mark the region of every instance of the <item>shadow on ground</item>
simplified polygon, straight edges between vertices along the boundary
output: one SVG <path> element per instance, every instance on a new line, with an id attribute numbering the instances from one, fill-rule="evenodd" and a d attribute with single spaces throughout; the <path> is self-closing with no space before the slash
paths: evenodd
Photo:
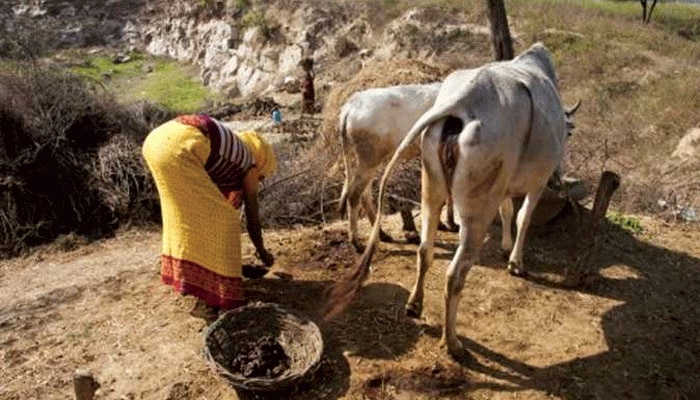
<path id="1" fill-rule="evenodd" d="M 697 302 L 700 297 L 700 259 L 693 255 L 660 247 L 637 237 L 631 232 L 606 220 L 601 225 L 597 251 L 590 264 L 591 275 L 583 286 L 574 289 L 563 284 L 566 267 L 574 263 L 581 219 L 566 214 L 552 225 L 532 229 L 527 239 L 524 260 L 531 274 L 528 280 L 533 284 L 557 290 L 576 291 L 622 302 L 601 316 L 603 332 L 609 351 L 544 367 L 535 367 L 510 358 L 468 338 L 462 338 L 465 347 L 474 357 L 467 356 L 455 365 L 440 363 L 409 369 L 387 371 L 365 382 L 364 394 L 369 398 L 385 398 L 381 388 L 390 386 L 429 397 L 460 398 L 478 389 L 488 389 L 495 392 L 516 392 L 535 390 L 567 399 L 596 398 L 647 398 L 686 399 L 695 398 L 700 391 L 700 364 L 697 357 L 700 352 L 700 309 Z M 506 260 L 499 248 L 501 227 L 493 225 L 490 230 L 491 239 L 485 245 L 480 264 L 487 267 L 505 270 Z M 455 240 L 440 243 L 444 252 L 436 253 L 436 259 L 451 259 L 457 244 Z M 467 370 L 484 374 L 505 383 L 470 382 Z M 440 326 L 422 326 L 423 333 L 440 338 Z M 615 266 L 630 271 L 624 276 L 615 276 L 602 271 Z M 390 256 L 416 256 L 412 250 L 401 249 L 388 252 Z M 391 343 L 393 338 L 387 337 L 385 343 Z"/>
<path id="2" fill-rule="evenodd" d="M 643 398 L 686 399 L 695 398 L 700 391 L 700 342 L 697 335 L 700 330 L 700 311 L 697 301 L 700 296 L 700 259 L 687 253 L 670 250 L 639 239 L 629 231 L 606 220 L 602 224 L 598 250 L 591 264 L 591 276 L 583 287 L 572 289 L 562 283 L 564 270 L 576 258 L 572 251 L 576 230 L 570 224 L 576 221 L 568 220 L 555 227 L 534 229 L 528 237 L 525 262 L 531 273 L 529 282 L 558 290 L 573 290 L 623 302 L 602 315 L 602 328 L 609 350 L 598 354 L 540 368 L 511 359 L 467 338 L 461 338 L 471 354 L 488 361 L 480 364 L 473 356 L 459 362 L 466 368 L 509 383 L 490 387 L 494 391 L 515 392 L 533 389 L 567 399 L 596 398 Z M 499 240 L 492 239 L 485 248 L 481 264 L 491 268 L 505 268 L 505 261 L 498 248 Z M 623 266 L 632 272 L 629 277 L 612 277 L 601 272 L 611 266 Z M 465 382 L 455 394 L 454 386 L 442 394 L 464 395 L 478 388 Z M 440 327 L 424 327 L 426 333 L 437 338 L 441 335 Z M 493 227 L 492 236 L 500 239 L 500 227 Z M 418 371 L 414 378 L 419 379 L 422 372 Z"/>
<path id="3" fill-rule="evenodd" d="M 286 309 L 306 316 L 315 322 L 321 330 L 324 338 L 324 354 L 321 366 L 313 379 L 292 393 L 284 393 L 284 399 L 332 399 L 342 397 L 349 390 L 351 370 L 345 355 L 347 351 L 363 358 L 376 359 L 392 359 L 408 351 L 414 345 L 420 334 L 421 328 L 403 314 L 403 306 L 408 296 L 408 292 L 400 286 L 386 283 L 375 283 L 365 286 L 359 299 L 342 315 L 330 321 L 323 320 L 320 307 L 326 302 L 326 291 L 333 282 L 325 281 L 270 279 L 248 280 L 245 285 L 246 297 L 250 300 L 277 303 Z M 239 392 L 240 398 L 280 398 L 277 392 L 264 397 Z"/>

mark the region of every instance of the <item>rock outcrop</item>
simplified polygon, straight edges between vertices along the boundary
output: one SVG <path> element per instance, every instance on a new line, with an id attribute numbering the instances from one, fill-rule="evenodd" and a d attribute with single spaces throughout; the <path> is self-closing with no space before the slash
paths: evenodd
<path id="1" fill-rule="evenodd" d="M 700 160 L 700 128 L 690 128 L 681 139 L 678 144 L 671 156 L 688 162 Z"/>
<path id="2" fill-rule="evenodd" d="M 106 0 L 102 2 L 47 0 L 0 0 L 0 57 L 6 57 L 13 45 L 22 42 L 17 51 L 103 46 L 131 50 L 135 49 L 192 63 L 198 67 L 202 81 L 205 85 L 230 97 L 260 95 L 281 90 L 295 90 L 289 86 L 297 82 L 299 61 L 306 56 L 314 57 L 317 68 L 322 69 L 328 80 L 345 79 L 371 60 L 419 56 L 426 58 L 459 49 L 458 42 L 468 43 L 470 35 L 488 35 L 488 30 L 468 24 L 460 15 L 446 11 L 413 10 L 391 21 L 373 22 L 375 10 L 369 10 L 364 3 L 307 2 L 296 0 L 278 0 L 242 2 L 208 0 L 204 1 Z M 444 16 L 437 19 L 431 13 L 443 12 Z M 338 59 L 345 61 L 336 66 Z"/>

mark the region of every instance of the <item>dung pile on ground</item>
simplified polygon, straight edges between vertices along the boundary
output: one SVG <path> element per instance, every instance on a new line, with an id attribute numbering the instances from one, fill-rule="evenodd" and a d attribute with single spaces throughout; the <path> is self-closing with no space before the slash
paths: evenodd
<path id="1" fill-rule="evenodd" d="M 15 255 L 30 246 L 49 242 L 61 234 L 74 233 L 94 238 L 108 236 L 135 212 L 140 213 L 138 219 L 157 220 L 159 213 L 156 202 L 142 200 L 158 198 L 140 160 L 140 143 L 151 128 L 170 117 L 169 112 L 147 104 L 138 104 L 131 107 L 121 107 L 109 96 L 93 87 L 82 77 L 59 70 L 27 67 L 18 74 L 0 74 L 0 192 L 3 207 L 0 211 L 0 256 Z"/>

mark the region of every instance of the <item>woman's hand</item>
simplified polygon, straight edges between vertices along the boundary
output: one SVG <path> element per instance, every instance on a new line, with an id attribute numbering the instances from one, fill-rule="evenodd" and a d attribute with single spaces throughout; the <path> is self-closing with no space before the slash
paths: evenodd
<path id="1" fill-rule="evenodd" d="M 245 206 L 247 229 L 250 239 L 253 243 L 257 251 L 257 256 L 267 267 L 271 267 L 274 263 L 274 258 L 265 248 L 262 237 L 262 232 L 260 223 L 258 198 L 259 180 L 259 175 L 257 169 L 253 168 L 246 175 L 244 179 L 244 188 L 243 195 Z"/>
<path id="2" fill-rule="evenodd" d="M 271 267 L 274 263 L 274 256 L 270 253 L 268 252 L 264 249 L 263 249 L 257 253 L 258 257 L 267 267 Z"/>
<path id="3" fill-rule="evenodd" d="M 261 266 L 257 266 L 249 264 L 243 264 L 242 267 L 242 273 L 245 278 L 252 279 L 259 279 L 265 276 L 269 272 L 269 268 Z"/>

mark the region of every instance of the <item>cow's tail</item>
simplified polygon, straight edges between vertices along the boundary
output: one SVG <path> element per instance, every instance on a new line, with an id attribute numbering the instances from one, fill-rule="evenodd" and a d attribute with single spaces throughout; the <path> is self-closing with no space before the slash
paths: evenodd
<path id="1" fill-rule="evenodd" d="M 365 250 L 360 259 L 347 275 L 330 287 L 329 298 L 324 311 L 325 318 L 331 318 L 343 312 L 348 305 L 356 298 L 369 273 L 370 263 L 379 238 L 382 214 L 378 212 Z M 443 107 L 437 108 L 433 107 L 422 115 L 402 141 L 395 151 L 386 168 L 381 180 L 378 197 L 378 210 L 382 210 L 385 191 L 390 174 L 404 153 L 418 136 L 429 126 L 436 121 L 450 115 L 451 108 Z"/>
<path id="2" fill-rule="evenodd" d="M 347 199 L 350 183 L 350 167 L 349 156 L 350 158 L 347 131 L 347 120 L 349 112 L 347 107 L 343 107 L 340 114 L 338 128 L 345 170 L 345 179 L 341 194 L 339 201 L 338 208 L 340 215 L 345 215 L 347 207 Z"/>

